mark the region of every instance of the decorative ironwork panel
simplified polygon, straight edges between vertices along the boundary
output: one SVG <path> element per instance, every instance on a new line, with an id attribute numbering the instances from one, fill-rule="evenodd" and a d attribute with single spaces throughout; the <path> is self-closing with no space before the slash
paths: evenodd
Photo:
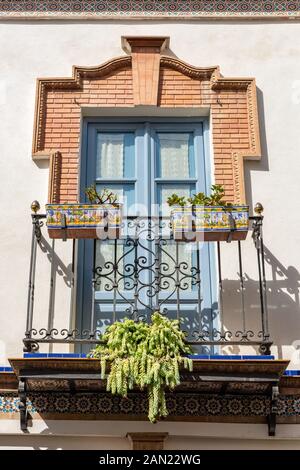
<path id="1" fill-rule="evenodd" d="M 173 241 L 169 218 L 129 218 L 124 222 L 122 234 L 118 240 L 94 240 L 94 262 L 91 290 L 92 301 L 89 316 L 89 327 L 80 331 L 67 325 L 62 330 L 54 326 L 54 309 L 55 283 L 53 279 L 54 263 L 57 259 L 53 239 L 50 261 L 51 277 L 49 295 L 49 307 L 48 324 L 38 330 L 34 326 L 34 300 L 37 252 L 47 252 L 45 240 L 42 233 L 44 215 L 32 214 L 33 230 L 28 295 L 27 321 L 24 342 L 26 351 L 37 351 L 40 343 L 72 343 L 92 345 L 101 341 L 99 337 L 107 325 L 126 316 L 130 316 L 136 321 L 147 321 L 153 311 L 158 310 L 163 314 L 180 320 L 182 329 L 187 332 L 187 341 L 197 347 L 194 351 L 212 354 L 219 351 L 215 347 L 226 345 L 244 345 L 259 346 L 260 354 L 270 354 L 271 341 L 269 333 L 267 303 L 267 288 L 265 270 L 264 247 L 262 233 L 262 218 L 261 211 L 251 218 L 252 236 L 257 259 L 258 275 L 257 287 L 260 310 L 259 323 L 255 331 L 248 327 L 250 318 L 245 303 L 245 280 L 242 251 L 242 241 L 231 242 L 237 249 L 238 280 L 239 310 L 236 321 L 240 320 L 240 327 L 229 330 L 224 324 L 224 284 L 222 276 L 221 252 L 227 244 L 223 242 L 210 242 L 215 249 L 218 281 L 218 301 L 210 305 L 204 304 L 205 292 L 203 282 L 206 266 L 201 264 L 201 243 L 190 243 Z M 74 311 L 75 266 L 77 262 L 75 258 L 77 241 L 73 240 L 73 250 L 71 276 L 69 284 L 72 293 L 71 298 L 70 313 Z"/>

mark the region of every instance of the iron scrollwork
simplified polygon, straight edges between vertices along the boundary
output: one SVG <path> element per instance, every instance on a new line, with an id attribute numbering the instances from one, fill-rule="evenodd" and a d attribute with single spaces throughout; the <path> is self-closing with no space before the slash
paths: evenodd
<path id="1" fill-rule="evenodd" d="M 27 314 L 27 326 L 24 341 L 24 350 L 31 352 L 37 351 L 40 343 L 55 343 L 94 344 L 100 342 L 99 335 L 103 331 L 104 319 L 99 326 L 99 317 L 95 313 L 95 304 L 110 305 L 111 322 L 115 321 L 121 310 L 124 316 L 130 316 L 136 321 L 147 321 L 152 311 L 157 310 L 164 314 L 181 321 L 181 326 L 187 333 L 187 342 L 200 347 L 199 352 L 214 352 L 213 346 L 234 345 L 257 345 L 261 354 L 270 354 L 271 343 L 268 328 L 266 293 L 266 281 L 264 267 L 264 249 L 262 235 L 262 215 L 252 217 L 252 235 L 257 254 L 259 279 L 259 291 L 261 311 L 261 329 L 257 333 L 246 327 L 246 316 L 244 300 L 245 281 L 243 273 L 241 241 L 237 243 L 239 272 L 238 277 L 241 306 L 241 327 L 235 331 L 229 331 L 224 327 L 223 313 L 223 285 L 220 254 L 221 244 L 217 241 L 217 266 L 219 291 L 217 304 L 204 308 L 203 303 L 204 291 L 201 261 L 201 248 L 199 243 L 186 243 L 173 240 L 169 219 L 144 217 L 132 217 L 127 219 L 121 239 L 95 243 L 95 250 L 91 292 L 94 299 L 90 316 L 90 327 L 80 331 L 75 328 L 66 328 L 59 330 L 48 321 L 48 328 L 34 329 L 33 323 L 34 282 L 37 246 L 40 242 L 44 215 L 33 214 L 33 238 Z M 98 256 L 103 246 L 110 246 L 110 256 Z M 219 320 L 219 328 L 213 321 L 213 316 Z M 74 274 L 74 249 L 73 249 L 72 271 Z M 51 289 L 50 295 L 54 295 Z"/>

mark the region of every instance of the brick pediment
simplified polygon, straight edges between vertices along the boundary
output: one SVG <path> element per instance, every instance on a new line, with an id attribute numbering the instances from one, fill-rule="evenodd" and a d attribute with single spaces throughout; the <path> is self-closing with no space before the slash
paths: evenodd
<path id="1" fill-rule="evenodd" d="M 64 201 L 73 202 L 77 200 L 78 157 L 79 153 L 81 117 L 83 109 L 112 107 L 119 108 L 131 108 L 143 105 L 161 108 L 205 108 L 210 110 L 211 118 L 211 133 L 216 183 L 224 185 L 228 199 L 237 203 L 245 202 L 244 167 L 244 159 L 259 159 L 261 155 L 255 78 L 234 78 L 222 77 L 218 66 L 208 67 L 196 67 L 167 55 L 164 50 L 169 41 L 167 37 L 135 38 L 123 38 L 123 44 L 128 55 L 113 59 L 99 66 L 93 67 L 73 67 L 72 78 L 46 78 L 37 80 L 37 93 L 33 148 L 33 159 L 51 158 L 49 201 L 55 202 Z"/>

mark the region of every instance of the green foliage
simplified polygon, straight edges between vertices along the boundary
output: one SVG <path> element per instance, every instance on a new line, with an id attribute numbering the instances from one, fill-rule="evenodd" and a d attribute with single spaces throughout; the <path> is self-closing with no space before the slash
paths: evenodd
<path id="1" fill-rule="evenodd" d="M 100 204 L 104 204 L 106 203 L 113 204 L 117 203 L 117 195 L 112 192 L 108 189 L 104 188 L 99 194 L 98 190 L 97 192 L 96 185 L 94 184 L 85 189 L 85 193 L 89 200 L 91 204 L 95 203 Z"/>
<path id="2" fill-rule="evenodd" d="M 223 200 L 225 193 L 223 186 L 219 185 L 211 185 L 211 192 L 210 196 L 206 196 L 203 192 L 200 192 L 187 199 L 184 196 L 180 198 L 177 194 L 173 194 L 167 199 L 167 203 L 171 206 L 175 205 L 184 206 L 188 204 L 193 205 L 216 206 L 230 207 L 232 203 L 229 203 Z"/>
<path id="3" fill-rule="evenodd" d="M 225 194 L 225 191 L 223 186 L 221 185 L 212 185 L 211 188 L 211 194 L 209 200 L 209 205 L 227 205 L 225 204 L 227 203 L 222 200 Z"/>
<path id="4" fill-rule="evenodd" d="M 126 397 L 129 390 L 136 387 L 148 390 L 149 410 L 148 417 L 153 424 L 158 418 L 168 416 L 165 395 L 165 388 L 174 389 L 180 382 L 179 365 L 192 371 L 192 360 L 182 355 L 191 352 L 190 347 L 185 344 L 185 334 L 181 331 L 177 320 L 170 320 L 156 311 L 152 315 L 150 324 L 126 319 L 122 322 L 116 322 L 108 328 L 101 338 L 103 344 L 98 345 L 91 353 L 91 357 L 99 358 L 101 365 L 101 375 L 104 380 L 106 376 L 106 366 L 108 362 L 110 366 L 107 378 L 107 391 Z"/>
<path id="5" fill-rule="evenodd" d="M 174 193 L 167 199 L 167 203 L 171 206 L 173 205 L 182 206 L 186 205 L 186 200 L 184 196 L 183 197 L 179 197 L 178 195 Z"/>
<path id="6" fill-rule="evenodd" d="M 200 192 L 191 197 L 186 200 L 192 205 L 205 205 L 207 206 L 212 204 L 210 204 L 211 200 L 210 197 L 206 196 L 203 192 Z"/>

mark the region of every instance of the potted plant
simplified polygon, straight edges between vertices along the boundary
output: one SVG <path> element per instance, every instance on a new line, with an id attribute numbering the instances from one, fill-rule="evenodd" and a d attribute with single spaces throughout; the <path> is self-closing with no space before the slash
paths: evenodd
<path id="1" fill-rule="evenodd" d="M 213 185 L 211 188 L 211 195 L 207 196 L 201 192 L 187 199 L 176 194 L 171 195 L 166 202 L 172 207 L 171 214 L 171 222 L 173 234 L 175 240 L 193 241 L 221 241 L 242 240 L 246 238 L 249 227 L 249 207 L 246 205 L 234 205 L 225 201 L 224 200 L 225 189 L 220 185 Z"/>
<path id="2" fill-rule="evenodd" d="M 117 197 L 114 193 L 107 189 L 103 189 L 101 193 L 98 192 L 95 185 L 93 185 L 84 190 L 91 204 L 82 204 L 78 203 L 72 204 L 46 204 L 48 234 L 50 238 L 60 238 L 64 239 L 69 238 L 118 238 L 122 220 L 122 205 L 117 202 Z"/>
<path id="3" fill-rule="evenodd" d="M 102 380 L 107 378 L 107 391 L 126 397 L 129 390 L 136 388 L 143 390 L 147 390 L 149 405 L 148 417 L 151 422 L 155 422 L 161 417 L 168 416 L 165 394 L 166 389 L 173 390 L 180 382 L 180 365 L 192 371 L 192 360 L 185 355 L 191 353 L 190 347 L 185 344 L 185 334 L 181 331 L 177 320 L 170 320 L 157 312 L 153 312 L 150 323 L 136 322 L 127 318 L 122 322 L 116 322 L 107 328 L 106 332 L 101 336 L 102 343 L 91 352 L 90 357 L 100 358 Z"/>

